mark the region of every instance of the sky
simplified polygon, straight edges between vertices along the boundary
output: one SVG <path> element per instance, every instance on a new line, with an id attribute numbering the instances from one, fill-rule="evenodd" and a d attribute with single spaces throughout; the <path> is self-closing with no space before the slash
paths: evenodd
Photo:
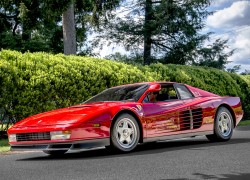
<path id="1" fill-rule="evenodd" d="M 229 63 L 225 66 L 228 68 L 231 68 L 236 65 L 241 65 L 240 72 L 244 72 L 246 69 L 250 70 L 250 0 L 213 0 L 211 6 L 207 9 L 214 12 L 213 15 L 208 16 L 208 17 L 205 21 L 206 26 L 203 31 L 204 33 L 209 32 L 215 32 L 211 37 L 211 41 L 215 40 L 219 38 L 224 39 L 228 39 L 229 50 L 235 49 L 234 54 L 228 58 Z M 104 46 L 100 52 L 100 56 L 103 57 L 109 54 L 114 54 L 115 52 L 119 52 L 124 55 L 127 52 L 123 48 L 116 45 L 115 47 L 109 46 Z"/>
<path id="2" fill-rule="evenodd" d="M 250 70 L 250 0 L 214 0 L 209 9 L 210 10 L 214 11 L 214 14 L 208 17 L 206 21 L 206 31 L 214 32 L 215 33 L 212 37 L 212 39 L 222 38 L 223 39 L 228 39 L 229 49 L 235 49 L 234 54 L 227 59 L 232 63 L 228 63 L 226 67 L 231 68 L 235 65 L 241 65 L 241 73 L 246 69 Z"/>

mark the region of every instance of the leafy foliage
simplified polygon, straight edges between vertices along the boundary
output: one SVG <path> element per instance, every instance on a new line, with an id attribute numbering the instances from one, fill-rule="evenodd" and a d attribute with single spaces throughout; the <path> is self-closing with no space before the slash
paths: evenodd
<path id="1" fill-rule="evenodd" d="M 39 1 L 23 0 L 10 1 L 8 0 L 4 0 L 0 2 L 0 26 L 4 27 L 0 31 L 0 48 L 16 50 L 23 52 L 30 51 L 30 52 L 43 51 L 57 53 L 62 52 L 63 45 L 62 42 L 62 26 L 58 24 L 61 20 L 60 15 L 58 9 L 66 6 L 68 1 L 63 0 L 59 2 L 57 8 L 52 9 L 54 8 L 48 4 L 52 2 L 52 0 L 48 0 L 43 2 Z M 65 6 L 61 6 L 60 2 L 61 3 Z M 54 3 L 57 1 L 53 1 Z"/>
<path id="2" fill-rule="evenodd" d="M 228 63 L 227 58 L 231 56 L 234 52 L 234 50 L 228 51 L 230 52 L 225 52 L 226 49 L 228 49 L 228 45 L 227 44 L 228 40 L 223 40 L 217 39 L 213 44 L 206 47 L 203 47 L 194 49 L 192 53 L 191 54 L 192 58 L 189 58 L 194 61 L 190 64 L 201 66 L 212 67 L 220 69 L 225 69 L 225 64 L 227 64 Z M 235 66 L 235 69 L 237 73 L 237 66 Z M 234 72 L 233 70 L 232 73 Z"/>

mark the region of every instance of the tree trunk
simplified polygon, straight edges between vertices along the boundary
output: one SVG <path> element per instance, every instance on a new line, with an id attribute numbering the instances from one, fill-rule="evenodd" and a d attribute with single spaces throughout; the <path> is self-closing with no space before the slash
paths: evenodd
<path id="1" fill-rule="evenodd" d="M 150 26 L 150 22 L 152 19 L 152 0 L 146 0 L 145 9 L 145 14 L 144 31 L 144 65 L 149 65 L 151 62 L 151 49 L 152 41 L 151 37 L 152 35 L 152 31 Z"/>
<path id="2" fill-rule="evenodd" d="M 67 10 L 63 13 L 62 17 L 63 29 L 63 34 L 64 50 L 64 54 L 67 55 L 72 54 L 76 54 L 76 31 L 75 27 L 74 10 L 74 5 L 73 0 L 72 2 L 69 6 Z"/>
<path id="3" fill-rule="evenodd" d="M 31 38 L 31 32 L 30 28 L 27 28 L 26 23 L 23 23 L 22 34 L 22 39 L 23 41 L 27 41 L 28 42 Z"/>

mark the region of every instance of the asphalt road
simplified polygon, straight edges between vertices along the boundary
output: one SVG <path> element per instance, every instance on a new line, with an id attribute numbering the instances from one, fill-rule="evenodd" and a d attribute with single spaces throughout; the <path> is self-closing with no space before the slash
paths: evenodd
<path id="1" fill-rule="evenodd" d="M 100 179 L 126 179 L 130 180 L 149 179 L 177 179 L 181 180 L 188 179 L 246 179 L 250 180 L 250 126 L 237 128 L 234 132 L 233 138 L 229 142 L 217 143 L 209 143 L 205 137 L 192 138 L 166 142 L 159 142 L 155 144 L 139 146 L 136 151 L 128 154 L 110 154 L 104 149 L 99 149 L 88 151 L 64 154 L 64 156 L 55 158 L 49 156 L 41 152 L 36 152 L 16 154 L 0 155 L 0 180 L 48 180 L 53 179 L 57 180 L 81 179 L 79 180 Z"/>

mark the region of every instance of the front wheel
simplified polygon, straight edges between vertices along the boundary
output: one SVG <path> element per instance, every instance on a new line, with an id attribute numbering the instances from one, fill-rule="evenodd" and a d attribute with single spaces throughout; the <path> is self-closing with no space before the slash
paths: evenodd
<path id="1" fill-rule="evenodd" d="M 231 138 L 233 133 L 233 129 L 234 125 L 232 116 L 230 112 L 227 108 L 223 107 L 220 107 L 217 112 L 216 115 L 214 125 L 214 134 L 210 135 L 207 135 L 207 138 L 211 141 L 215 142 L 216 141 L 227 141 Z"/>
<path id="2" fill-rule="evenodd" d="M 140 135 L 139 127 L 137 122 L 133 116 L 129 114 L 126 113 L 121 115 L 116 119 L 114 124 L 111 130 L 111 146 L 120 151 L 124 152 L 128 152 L 133 150 L 137 145 L 139 141 Z"/>

